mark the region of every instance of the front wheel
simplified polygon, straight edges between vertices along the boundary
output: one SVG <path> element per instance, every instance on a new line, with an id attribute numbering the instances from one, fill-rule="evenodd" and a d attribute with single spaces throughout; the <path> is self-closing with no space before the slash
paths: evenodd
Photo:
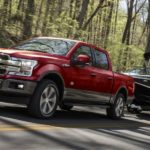
<path id="1" fill-rule="evenodd" d="M 107 116 L 113 119 L 119 119 L 123 116 L 125 104 L 125 99 L 124 95 L 120 93 L 121 94 L 118 94 L 113 105 L 108 108 L 107 107 L 106 113 L 107 111 Z"/>
<path id="2" fill-rule="evenodd" d="M 39 118 L 48 118 L 52 116 L 55 112 L 58 104 L 59 94 L 57 86 L 53 81 L 49 80 L 44 80 L 40 82 L 36 90 L 35 91 L 33 96 L 31 102 L 28 107 L 31 114 Z"/>

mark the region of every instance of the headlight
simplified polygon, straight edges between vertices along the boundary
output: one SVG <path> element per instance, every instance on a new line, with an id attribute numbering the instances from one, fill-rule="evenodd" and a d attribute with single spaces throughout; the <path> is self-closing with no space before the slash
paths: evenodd
<path id="1" fill-rule="evenodd" d="M 18 70 L 14 71 L 16 70 L 12 71 L 9 71 L 8 74 L 11 75 L 27 76 L 31 76 L 32 74 L 33 68 L 39 63 L 35 60 L 24 59 L 16 58 L 12 57 L 13 62 L 14 61 L 18 61 L 17 62 L 19 61 L 21 64 L 19 68 L 20 68 L 18 72 Z"/>

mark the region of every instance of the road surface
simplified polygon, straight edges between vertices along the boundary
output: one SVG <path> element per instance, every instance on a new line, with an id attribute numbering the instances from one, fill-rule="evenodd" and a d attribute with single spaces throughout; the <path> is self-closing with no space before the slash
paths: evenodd
<path id="1" fill-rule="evenodd" d="M 53 118 L 46 120 L 37 119 L 31 116 L 26 109 L 21 107 L 15 106 L 1 105 L 0 110 L 0 150 L 56 150 L 54 149 L 61 150 L 71 149 L 84 150 L 95 150 L 100 149 L 115 150 L 149 150 L 150 144 L 150 112 L 144 112 L 139 115 L 133 115 L 126 113 L 122 120 L 112 120 L 106 117 L 104 110 L 93 107 L 92 108 L 88 107 L 84 108 L 80 107 L 76 107 L 71 111 L 64 111 L 58 110 Z"/>

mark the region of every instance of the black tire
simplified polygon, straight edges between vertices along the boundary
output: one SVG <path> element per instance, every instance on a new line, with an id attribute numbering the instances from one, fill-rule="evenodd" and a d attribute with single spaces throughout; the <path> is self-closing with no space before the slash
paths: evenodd
<path id="1" fill-rule="evenodd" d="M 115 101 L 113 105 L 106 109 L 107 116 L 110 118 L 115 119 L 119 119 L 123 116 L 124 112 L 125 102 L 125 98 L 123 94 L 119 93 L 116 97 Z"/>
<path id="2" fill-rule="evenodd" d="M 49 80 L 42 80 L 39 84 L 35 91 L 30 103 L 28 107 L 30 113 L 36 117 L 44 119 L 51 117 L 52 117 L 55 112 L 57 108 L 59 98 L 59 94 L 57 86 L 53 81 Z"/>
<path id="3" fill-rule="evenodd" d="M 58 107 L 61 107 L 59 108 L 63 110 L 70 111 L 73 107 L 73 105 L 68 105 L 62 104 Z"/>

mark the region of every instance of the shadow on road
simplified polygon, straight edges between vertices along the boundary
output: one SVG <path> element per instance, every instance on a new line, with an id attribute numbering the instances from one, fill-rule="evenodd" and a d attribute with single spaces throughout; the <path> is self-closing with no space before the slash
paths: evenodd
<path id="1" fill-rule="evenodd" d="M 3 121 L 1 117 L 8 119 L 8 118 L 17 120 L 18 122 L 21 121 L 25 122 L 26 124 L 33 123 L 39 124 L 42 125 L 49 125 L 57 127 L 76 128 L 104 128 L 109 129 L 107 128 L 113 129 L 117 128 L 117 129 L 136 128 L 143 126 L 150 126 L 150 124 L 145 123 L 138 121 L 140 120 L 149 120 L 150 118 L 150 114 L 146 114 L 146 113 L 138 115 L 139 118 L 137 122 L 136 120 L 129 119 L 125 117 L 123 119 L 117 120 L 113 120 L 109 118 L 103 113 L 90 112 L 80 109 L 75 109 L 71 111 L 66 111 L 58 110 L 53 117 L 47 120 L 34 118 L 29 113 L 26 108 L 14 107 L 3 107 L 1 108 L 0 109 L 0 122 Z"/>
<path id="2" fill-rule="evenodd" d="M 141 114 L 137 114 L 137 117 L 140 119 L 144 119 L 150 121 L 150 113 L 142 112 Z"/>
<path id="3" fill-rule="evenodd" d="M 48 120 L 44 120 L 38 119 L 31 117 L 27 110 L 28 109 L 17 107 L 0 107 L 0 123 L 6 125 L 19 128 L 29 134 L 28 138 L 24 140 L 24 134 L 21 136 L 21 133 L 19 131 L 19 136 L 23 138 L 17 139 L 19 141 L 19 145 L 14 137 L 10 135 L 14 132 L 8 132 L 1 134 L 0 138 L 3 143 L 7 143 L 7 145 L 12 146 L 18 149 L 24 149 L 24 147 L 28 147 L 30 145 L 36 145 L 36 149 L 47 143 L 48 146 L 53 144 L 66 149 L 80 149 L 84 150 L 97 149 L 101 148 L 102 149 L 111 149 L 115 150 L 130 149 L 137 149 L 138 147 L 142 149 L 149 149 L 150 128 L 149 130 L 150 125 L 145 123 L 134 120 L 128 119 L 125 117 L 120 120 L 112 120 L 106 117 L 104 113 L 89 112 L 81 109 L 73 110 L 68 112 L 66 111 L 60 111 L 62 110 L 57 111 L 54 117 Z M 27 125 L 32 123 L 40 125 L 47 125 L 57 127 L 64 127 L 62 131 L 56 129 L 56 132 L 47 130 L 46 131 L 30 129 Z M 141 119 L 146 119 L 149 115 L 144 114 Z M 24 143 L 26 140 L 26 144 L 22 146 L 20 143 Z"/>

